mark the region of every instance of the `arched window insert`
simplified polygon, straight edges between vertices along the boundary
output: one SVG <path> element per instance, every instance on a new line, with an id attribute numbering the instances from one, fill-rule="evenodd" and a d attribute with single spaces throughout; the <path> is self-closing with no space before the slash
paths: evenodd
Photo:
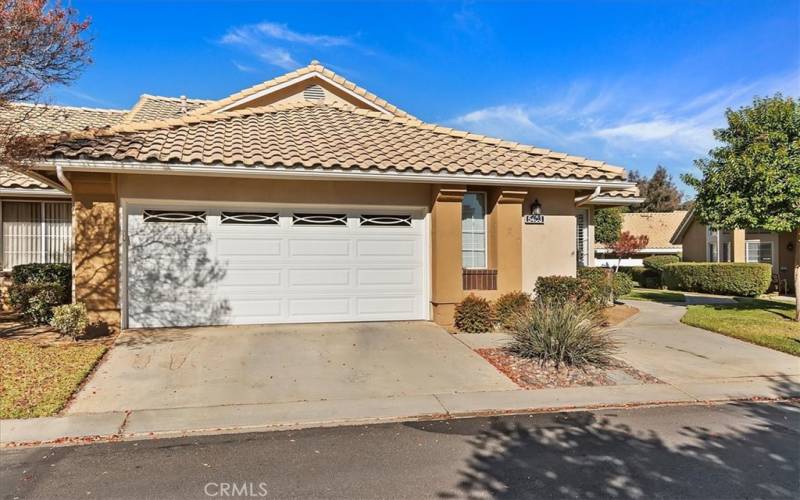
<path id="1" fill-rule="evenodd" d="M 360 216 L 360 225 L 365 226 L 406 227 L 410 227 L 412 224 L 412 220 L 410 215 L 375 215 L 365 214 Z"/>
<path id="2" fill-rule="evenodd" d="M 143 210 L 143 218 L 144 222 L 157 222 L 190 223 L 206 223 L 206 211 L 183 211 L 161 210 Z"/>
<path id="3" fill-rule="evenodd" d="M 278 213 L 243 212 L 229 212 L 223 211 L 221 214 L 221 224 L 245 224 L 268 225 L 279 225 L 279 217 Z"/>
<path id="4" fill-rule="evenodd" d="M 347 218 L 346 214 L 322 214 L 300 213 L 294 213 L 292 220 L 293 225 L 305 225 L 328 226 L 347 226 Z"/>

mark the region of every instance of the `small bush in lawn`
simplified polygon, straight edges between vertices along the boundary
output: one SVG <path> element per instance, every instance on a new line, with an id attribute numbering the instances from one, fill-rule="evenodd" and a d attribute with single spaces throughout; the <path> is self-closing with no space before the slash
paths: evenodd
<path id="1" fill-rule="evenodd" d="M 633 281 L 629 275 L 621 272 L 614 273 L 612 284 L 613 288 L 614 298 L 617 299 L 630 293 L 633 289 L 634 285 Z"/>
<path id="2" fill-rule="evenodd" d="M 53 314 L 49 324 L 62 334 L 70 337 L 74 340 L 84 334 L 89 324 L 88 315 L 86 307 L 83 303 L 75 303 L 73 304 L 66 304 L 53 308 Z"/>
<path id="3" fill-rule="evenodd" d="M 471 294 L 456 306 L 454 319 L 456 328 L 460 331 L 468 333 L 481 333 L 491 331 L 495 321 L 492 307 L 488 300 Z"/>
<path id="4" fill-rule="evenodd" d="M 606 366 L 612 361 L 611 357 L 617 349 L 617 345 L 603 328 L 604 318 L 599 310 L 588 304 L 581 304 L 572 300 L 544 299 L 537 297 L 530 308 L 519 318 L 511 332 L 512 338 L 508 346 L 509 351 L 519 356 L 544 362 L 553 362 L 557 369 L 563 364 L 573 366 L 592 365 L 601 367 Z"/>
<path id="5" fill-rule="evenodd" d="M 675 263 L 680 262 L 680 258 L 676 255 L 655 255 L 643 259 L 643 264 L 645 268 L 652 269 L 660 274 L 664 270 L 664 266 Z"/>
<path id="6" fill-rule="evenodd" d="M 494 302 L 494 313 L 497 320 L 504 329 L 510 329 L 513 325 L 518 315 L 524 312 L 526 308 L 530 306 L 531 300 L 531 296 L 527 293 L 519 291 L 513 291 L 502 295 Z"/>
<path id="7" fill-rule="evenodd" d="M 60 283 L 66 291 L 71 289 L 71 264 L 37 264 L 30 264 L 18 265 L 13 267 L 11 273 L 12 283 L 17 284 L 44 283 Z"/>
<path id="8" fill-rule="evenodd" d="M 32 282 L 21 284 L 13 284 L 9 289 L 9 301 L 12 307 L 17 310 L 25 321 L 38 325 L 47 324 L 52 316 L 52 308 L 69 302 L 69 294 L 60 283 Z"/>
<path id="9" fill-rule="evenodd" d="M 676 263 L 665 265 L 663 273 L 663 282 L 669 289 L 676 290 L 701 292 L 726 295 L 747 296 L 756 296 L 765 293 L 768 289 L 772 280 L 772 265 L 764 263 Z"/>

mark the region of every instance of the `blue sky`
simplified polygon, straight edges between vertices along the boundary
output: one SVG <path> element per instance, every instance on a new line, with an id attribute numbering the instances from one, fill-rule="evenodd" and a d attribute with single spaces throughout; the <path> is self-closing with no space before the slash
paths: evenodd
<path id="1" fill-rule="evenodd" d="M 72 5 L 93 19 L 94 63 L 72 87 L 54 89 L 51 98 L 55 103 L 97 107 L 130 108 L 141 93 L 217 99 L 316 60 L 424 120 L 601 160 L 649 174 L 660 162 L 675 175 L 694 170 L 692 162 L 713 146 L 712 128 L 724 125 L 724 109 L 749 103 L 754 95 L 800 94 L 800 1 L 597 1 L 368 3 L 164 2 L 97 2 L 73 0 Z"/>

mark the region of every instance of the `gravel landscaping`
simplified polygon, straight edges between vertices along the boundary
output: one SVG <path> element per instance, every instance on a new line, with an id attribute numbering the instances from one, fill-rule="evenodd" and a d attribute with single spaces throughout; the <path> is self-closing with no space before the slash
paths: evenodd
<path id="1" fill-rule="evenodd" d="M 518 357 L 502 348 L 483 348 L 475 351 L 523 389 L 538 389 L 583 386 L 600 386 L 654 384 L 662 383 L 660 380 L 621 361 L 617 360 L 610 366 L 603 368 L 588 366 L 580 368 L 563 366 L 557 370 L 552 363 L 546 363 Z"/>

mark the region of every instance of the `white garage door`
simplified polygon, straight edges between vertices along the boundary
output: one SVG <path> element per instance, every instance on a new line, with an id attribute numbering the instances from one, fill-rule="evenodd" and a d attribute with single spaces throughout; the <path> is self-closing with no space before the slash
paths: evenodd
<path id="1" fill-rule="evenodd" d="M 171 207 L 144 205 L 128 207 L 126 259 L 128 327 L 143 327 L 342 321 L 405 320 L 427 319 L 426 276 L 425 266 L 427 250 L 424 212 L 411 210 L 280 208 L 247 209 L 237 208 Z"/>

